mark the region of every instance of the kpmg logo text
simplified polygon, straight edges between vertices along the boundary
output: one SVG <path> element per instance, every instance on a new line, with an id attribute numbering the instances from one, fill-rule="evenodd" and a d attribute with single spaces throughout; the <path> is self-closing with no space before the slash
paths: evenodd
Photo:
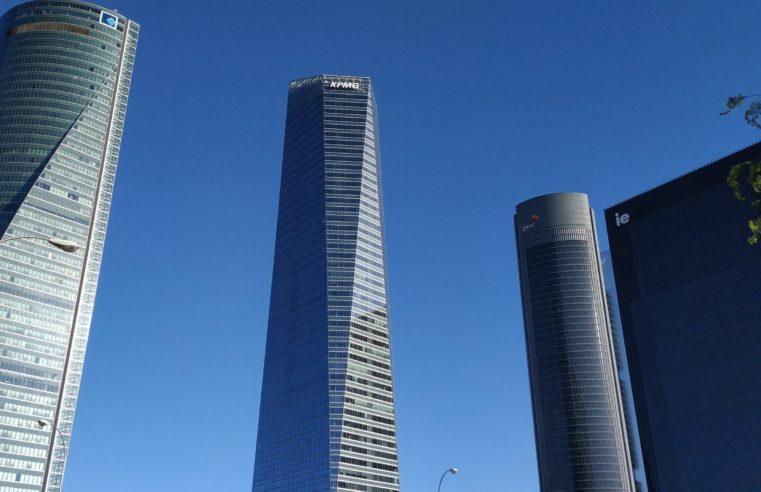
<path id="1" fill-rule="evenodd" d="M 360 82 L 338 81 L 330 81 L 329 84 L 326 83 L 327 86 L 331 88 L 343 88 L 347 89 L 360 90 Z"/>
<path id="2" fill-rule="evenodd" d="M 100 23 L 108 26 L 114 29 L 117 29 L 118 23 L 118 18 L 114 15 L 104 11 L 102 11 L 100 17 Z"/>

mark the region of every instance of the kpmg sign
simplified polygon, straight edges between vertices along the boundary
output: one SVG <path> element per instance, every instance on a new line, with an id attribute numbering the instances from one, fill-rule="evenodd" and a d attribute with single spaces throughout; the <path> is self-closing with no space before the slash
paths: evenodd
<path id="1" fill-rule="evenodd" d="M 100 23 L 117 30 L 118 22 L 118 18 L 114 15 L 108 12 L 102 11 L 100 17 Z"/>
<path id="2" fill-rule="evenodd" d="M 337 81 L 334 80 L 325 82 L 325 87 L 334 88 L 342 88 L 347 89 L 360 90 L 361 86 L 360 82 L 348 81 Z"/>

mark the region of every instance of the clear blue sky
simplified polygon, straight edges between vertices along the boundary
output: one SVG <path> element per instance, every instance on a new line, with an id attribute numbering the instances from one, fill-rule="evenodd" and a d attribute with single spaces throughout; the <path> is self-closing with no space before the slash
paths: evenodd
<path id="1" fill-rule="evenodd" d="M 754 142 L 761 136 L 736 118 L 718 117 L 727 95 L 760 91 L 759 1 L 518 2 L 514 1 L 426 2 L 413 0 L 216 2 L 115 0 L 110 5 L 142 25 L 107 243 L 64 490 L 80 492 L 248 491 L 251 485 L 270 285 L 288 80 L 324 73 L 372 76 L 379 104 L 402 487 L 405 492 L 433 491 L 443 470 L 456 465 L 462 473 L 445 481 L 446 492 L 538 491 L 538 485 L 512 222 L 515 203 L 536 195 L 556 191 L 587 191 L 598 214 L 606 207 Z"/>

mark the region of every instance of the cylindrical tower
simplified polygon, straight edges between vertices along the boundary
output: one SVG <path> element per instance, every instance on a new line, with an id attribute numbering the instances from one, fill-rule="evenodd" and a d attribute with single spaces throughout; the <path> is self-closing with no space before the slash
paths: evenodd
<path id="1" fill-rule="evenodd" d="M 117 13 L 84 2 L 39 0 L 15 6 L 0 19 L 0 235 L 4 239 L 20 236 L 51 237 L 72 240 L 80 247 L 76 253 L 61 252 L 38 240 L 16 240 L 0 245 L 0 437 L 0 489 L 19 491 L 60 491 L 65 463 L 66 445 L 70 438 L 93 307 L 136 48 L 139 26 Z"/>
<path id="2" fill-rule="evenodd" d="M 578 193 L 556 193 L 531 199 L 516 206 L 515 225 L 537 451 L 542 492 L 634 491 L 633 479 L 623 423 L 623 415 L 614 359 L 594 220 L 586 195 Z"/>

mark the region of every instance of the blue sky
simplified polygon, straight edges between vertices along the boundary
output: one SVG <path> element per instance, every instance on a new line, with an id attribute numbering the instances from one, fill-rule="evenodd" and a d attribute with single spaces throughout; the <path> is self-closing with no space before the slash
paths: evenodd
<path id="1" fill-rule="evenodd" d="M 441 472 L 454 465 L 461 471 L 443 484 L 446 492 L 538 491 L 538 485 L 512 222 L 515 204 L 536 195 L 556 191 L 586 191 L 602 222 L 602 209 L 756 141 L 761 135 L 735 118 L 718 116 L 728 95 L 761 90 L 758 33 L 761 4 L 755 1 L 513 2 L 354 1 L 218 2 L 116 0 L 110 5 L 141 24 L 142 28 L 103 266 L 64 489 L 82 492 L 247 491 L 251 484 L 272 263 L 288 80 L 324 73 L 371 76 L 379 105 L 402 489 L 408 492 L 434 490 Z"/>

